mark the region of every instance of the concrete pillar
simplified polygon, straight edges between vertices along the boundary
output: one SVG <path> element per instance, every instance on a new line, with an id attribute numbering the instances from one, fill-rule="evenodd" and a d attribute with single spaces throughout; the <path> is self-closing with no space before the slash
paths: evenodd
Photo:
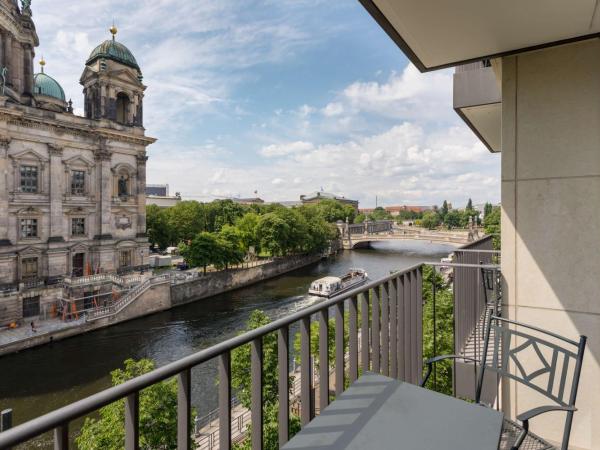
<path id="1" fill-rule="evenodd" d="M 509 317 L 575 339 L 580 335 L 588 335 L 588 340 L 570 443 L 576 449 L 600 449 L 600 389 L 597 384 L 600 379 L 600 277 L 600 193 L 600 40 L 591 40 L 502 58 L 502 270 Z M 563 432 L 564 415 L 554 413 L 541 416 L 532 420 L 532 431 L 550 440 L 559 441 Z M 510 414 L 513 418 L 517 413 L 539 405 L 539 397 L 529 389 L 510 382 Z M 540 362 L 534 354 L 524 358 L 524 367 L 539 368 Z"/>
<path id="2" fill-rule="evenodd" d="M 9 191 L 8 180 L 9 169 L 8 152 L 10 142 L 10 138 L 1 138 L 0 141 L 0 247 L 6 246 L 10 246 L 11 244 L 8 233 L 9 231 L 8 204 L 8 195 Z"/>
<path id="3" fill-rule="evenodd" d="M 63 242 L 66 234 L 63 225 L 63 196 L 65 191 L 64 184 L 64 169 L 62 163 L 62 148 L 48 144 L 48 151 L 50 158 L 50 177 L 50 225 L 49 242 Z"/>
<path id="4" fill-rule="evenodd" d="M 146 194 L 145 196 L 146 178 L 146 162 L 148 158 L 146 155 L 138 155 L 137 160 L 137 176 L 136 197 L 138 213 L 137 216 L 137 236 L 141 237 L 145 236 L 146 230 L 146 207 L 145 202 Z"/>

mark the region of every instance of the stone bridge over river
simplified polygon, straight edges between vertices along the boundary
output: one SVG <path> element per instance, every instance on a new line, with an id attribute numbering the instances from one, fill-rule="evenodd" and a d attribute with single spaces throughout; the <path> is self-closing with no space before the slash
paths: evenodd
<path id="1" fill-rule="evenodd" d="M 344 249 L 366 248 L 370 246 L 372 242 L 380 241 L 401 240 L 420 240 L 448 244 L 463 245 L 473 241 L 479 239 L 481 234 L 477 228 L 465 230 L 431 230 L 410 226 L 398 226 L 392 221 L 370 221 L 359 224 L 354 224 L 338 223 L 338 228 L 342 237 L 343 245 Z"/>

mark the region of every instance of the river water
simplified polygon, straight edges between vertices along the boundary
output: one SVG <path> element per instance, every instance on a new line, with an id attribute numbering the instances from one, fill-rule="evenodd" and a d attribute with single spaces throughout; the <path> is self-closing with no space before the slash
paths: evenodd
<path id="1" fill-rule="evenodd" d="M 121 366 L 126 358 L 152 358 L 158 367 L 224 340 L 235 335 L 244 329 L 246 321 L 253 310 L 261 309 L 274 319 L 311 305 L 320 299 L 306 295 L 311 281 L 326 275 L 341 275 L 351 267 L 364 268 L 372 279 L 385 276 L 392 270 L 405 268 L 423 261 L 438 261 L 453 250 L 453 246 L 417 241 L 376 242 L 372 249 L 345 251 L 333 258 L 258 284 L 142 318 L 19 353 L 0 358 L 0 410 L 12 408 L 15 425 L 92 394 L 110 386 L 110 371 Z M 192 401 L 201 416 L 216 406 L 215 365 L 213 361 L 194 368 L 192 375 Z M 48 440 L 37 441 L 36 448 L 46 447 Z"/>

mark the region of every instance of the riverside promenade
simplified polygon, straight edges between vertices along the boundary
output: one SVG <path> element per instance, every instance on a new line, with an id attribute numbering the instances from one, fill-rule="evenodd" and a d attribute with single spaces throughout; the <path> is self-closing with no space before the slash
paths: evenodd
<path id="1" fill-rule="evenodd" d="M 71 320 L 64 321 L 59 318 L 34 321 L 35 331 L 30 327 L 30 321 L 26 321 L 22 326 L 13 329 L 7 328 L 0 329 L 0 356 L 20 351 L 134 319 L 189 303 L 205 299 L 266 280 L 314 263 L 321 259 L 321 255 L 303 255 L 260 261 L 241 267 L 218 271 L 212 271 L 205 274 L 195 269 L 183 272 L 173 272 L 141 278 L 139 283 L 117 300 L 108 305 L 78 312 Z"/>

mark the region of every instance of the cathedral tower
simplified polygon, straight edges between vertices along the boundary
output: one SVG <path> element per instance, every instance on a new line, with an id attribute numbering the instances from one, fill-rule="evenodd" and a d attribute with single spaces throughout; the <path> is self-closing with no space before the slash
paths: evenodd
<path id="1" fill-rule="evenodd" d="M 22 7 L 20 9 L 16 0 L 0 0 L 0 93 L 8 97 L 14 102 L 28 105 L 32 103 L 32 97 L 34 84 L 33 73 L 34 48 L 40 44 L 32 17 L 31 6 L 31 0 L 21 0 Z"/>
<path id="2" fill-rule="evenodd" d="M 113 25 L 110 30 L 113 38 L 105 41 L 93 50 L 86 63 L 86 67 L 79 82 L 84 86 L 85 108 L 85 117 L 91 119 L 107 119 L 126 126 L 143 127 L 143 98 L 145 87 L 142 82 L 142 73 L 134 56 L 124 45 L 116 41 L 117 28 Z"/>

